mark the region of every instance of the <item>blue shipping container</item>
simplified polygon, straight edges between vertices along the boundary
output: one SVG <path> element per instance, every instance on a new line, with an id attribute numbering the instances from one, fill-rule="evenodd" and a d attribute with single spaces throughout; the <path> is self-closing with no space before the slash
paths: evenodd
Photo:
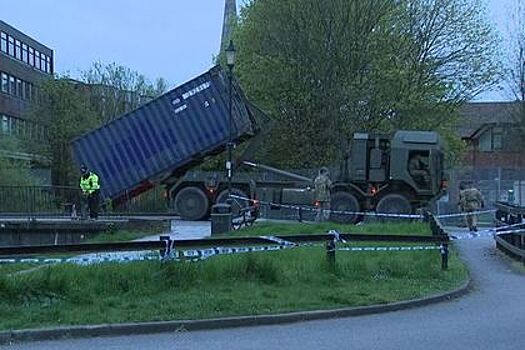
<path id="1" fill-rule="evenodd" d="M 161 182 L 189 164 L 197 161 L 204 156 L 216 153 L 226 145 L 229 139 L 229 79 L 219 65 L 194 79 L 181 85 L 135 110 L 120 117 L 72 141 L 74 159 L 78 165 L 85 164 L 100 176 L 102 185 L 101 192 L 104 197 L 113 199 L 129 195 L 148 185 Z M 234 142 L 252 136 L 257 132 L 256 119 L 240 88 L 234 80 L 232 94 L 232 108 L 233 112 L 232 133 Z"/>

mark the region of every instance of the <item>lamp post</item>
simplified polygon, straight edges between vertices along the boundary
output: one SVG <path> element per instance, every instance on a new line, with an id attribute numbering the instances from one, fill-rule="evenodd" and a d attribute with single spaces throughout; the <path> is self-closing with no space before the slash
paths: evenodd
<path id="1" fill-rule="evenodd" d="M 236 52 L 234 45 L 231 39 L 229 45 L 225 51 L 226 57 L 226 61 L 229 71 L 229 131 L 228 154 L 228 160 L 226 164 L 227 175 L 228 181 L 228 196 L 227 203 L 231 204 L 231 197 L 232 183 L 231 185 L 233 166 L 232 162 L 233 144 L 233 120 L 232 97 L 232 87 L 233 69 L 235 64 Z"/>

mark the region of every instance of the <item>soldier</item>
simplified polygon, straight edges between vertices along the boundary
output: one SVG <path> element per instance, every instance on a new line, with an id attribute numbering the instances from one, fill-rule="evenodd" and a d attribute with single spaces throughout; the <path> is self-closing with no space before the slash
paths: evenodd
<path id="1" fill-rule="evenodd" d="M 329 219 L 330 211 L 330 190 L 332 183 L 329 177 L 329 172 L 326 167 L 322 167 L 319 171 L 318 176 L 314 179 L 315 192 L 315 196 L 316 204 L 318 208 L 316 219 L 316 221 L 325 221 Z"/>
<path id="2" fill-rule="evenodd" d="M 460 209 L 464 212 L 466 212 L 466 221 L 469 231 L 473 232 L 477 231 L 477 218 L 475 214 L 468 214 L 478 210 L 484 207 L 484 200 L 482 195 L 480 191 L 476 188 L 475 188 L 473 183 L 468 183 L 468 184 L 460 186 L 459 201 Z"/>
<path id="3" fill-rule="evenodd" d="M 423 161 L 423 157 L 420 153 L 416 153 L 409 159 L 408 167 L 409 173 L 416 183 L 423 187 L 429 186 L 430 179 L 430 175 L 429 170 L 427 164 Z"/>

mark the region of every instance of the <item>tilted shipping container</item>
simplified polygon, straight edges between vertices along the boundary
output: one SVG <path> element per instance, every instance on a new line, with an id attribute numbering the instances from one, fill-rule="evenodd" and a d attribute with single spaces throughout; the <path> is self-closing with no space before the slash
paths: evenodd
<path id="1" fill-rule="evenodd" d="M 85 164 L 99 175 L 102 185 L 101 192 L 104 197 L 115 199 L 134 196 L 150 188 L 157 183 L 162 183 L 171 177 L 181 175 L 192 166 L 202 161 L 204 157 L 222 152 L 228 142 L 230 133 L 229 90 L 229 80 L 227 75 L 218 65 L 203 74 L 183 84 L 142 106 L 72 141 L 74 159 L 78 165 Z M 240 87 L 233 80 L 232 99 L 232 140 L 237 143 L 254 135 L 258 129 L 254 114 Z"/>

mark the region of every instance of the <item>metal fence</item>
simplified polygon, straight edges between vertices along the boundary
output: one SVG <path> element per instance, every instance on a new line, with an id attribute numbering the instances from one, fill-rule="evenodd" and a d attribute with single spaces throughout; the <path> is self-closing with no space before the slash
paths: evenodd
<path id="1" fill-rule="evenodd" d="M 79 188 L 62 186 L 0 186 L 0 215 L 5 216 L 17 215 L 40 216 L 69 216 L 73 215 L 75 210 L 77 215 L 82 215 L 81 211 L 86 205 L 86 201 Z M 101 200 L 100 207 L 100 214 L 105 215 L 146 214 L 169 214 L 169 207 L 165 195 L 165 191 L 159 187 L 132 198 L 131 196 L 117 207 L 113 207 L 109 201 Z"/>

